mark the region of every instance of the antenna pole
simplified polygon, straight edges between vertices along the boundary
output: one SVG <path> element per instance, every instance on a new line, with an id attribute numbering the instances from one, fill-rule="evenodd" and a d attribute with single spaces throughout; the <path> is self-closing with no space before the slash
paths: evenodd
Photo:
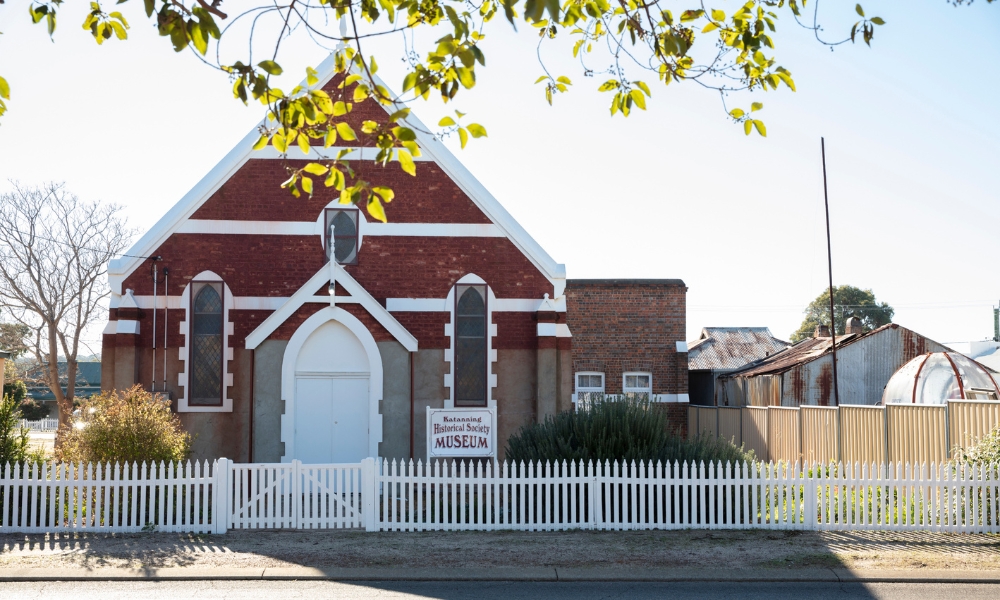
<path id="1" fill-rule="evenodd" d="M 821 136 L 821 151 L 823 172 L 824 194 L 828 256 L 829 292 L 830 299 L 831 319 L 830 328 L 831 332 L 834 400 L 836 406 L 840 406 L 839 397 L 837 368 L 836 343 L 834 289 L 832 275 L 832 257 L 830 227 L 829 208 L 827 185 L 826 163 L 825 158 L 825 141 Z"/>

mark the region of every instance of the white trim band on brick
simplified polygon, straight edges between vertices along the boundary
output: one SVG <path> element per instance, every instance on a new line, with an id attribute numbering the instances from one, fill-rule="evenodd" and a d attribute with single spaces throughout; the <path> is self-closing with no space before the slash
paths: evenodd
<path id="1" fill-rule="evenodd" d="M 408 298 L 386 298 L 386 309 L 390 312 L 446 312 L 452 310 L 446 299 Z M 539 299 L 517 299 L 502 298 L 493 300 L 494 304 L 491 308 L 491 312 L 537 312 L 543 300 Z M 565 302 L 557 303 L 558 312 L 565 312 Z"/>
<path id="2" fill-rule="evenodd" d="M 116 323 L 115 333 L 120 334 L 133 334 L 138 335 L 140 332 L 140 323 L 136 320 L 118 320 Z"/>
<path id="3" fill-rule="evenodd" d="M 179 226 L 176 233 L 191 234 L 267 235 L 311 236 L 320 234 L 316 222 L 285 221 L 259 221 L 188 219 Z M 418 237 L 477 237 L 500 238 L 506 237 L 502 230 L 493 224 L 445 223 L 365 223 L 362 228 L 364 236 Z"/>

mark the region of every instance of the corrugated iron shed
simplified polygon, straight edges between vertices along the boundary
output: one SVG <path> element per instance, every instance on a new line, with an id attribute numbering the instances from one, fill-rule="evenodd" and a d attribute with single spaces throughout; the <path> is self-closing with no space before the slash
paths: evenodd
<path id="1" fill-rule="evenodd" d="M 789 343 L 775 338 L 767 327 L 705 327 L 698 339 L 688 344 L 688 364 L 690 370 L 729 370 L 738 369 L 779 352 L 788 347 Z"/>
<path id="2" fill-rule="evenodd" d="M 727 397 L 741 395 L 740 402 L 752 405 L 774 405 L 779 397 L 782 406 L 813 405 L 833 405 L 831 338 L 810 338 L 746 368 L 729 374 L 723 387 L 734 383 L 740 390 L 727 390 Z M 862 335 L 852 334 L 837 337 L 837 354 L 840 404 L 876 404 L 881 400 L 882 390 L 894 372 L 901 366 L 916 356 L 933 351 L 944 351 L 944 346 L 897 324 L 889 324 Z M 775 387 L 766 397 L 755 391 L 762 386 L 750 384 L 765 379 L 780 387 L 780 394 Z"/>

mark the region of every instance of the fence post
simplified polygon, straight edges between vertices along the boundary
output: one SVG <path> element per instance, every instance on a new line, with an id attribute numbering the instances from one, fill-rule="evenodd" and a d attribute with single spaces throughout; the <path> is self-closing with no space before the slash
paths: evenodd
<path id="1" fill-rule="evenodd" d="M 822 468 L 820 463 L 813 463 L 811 469 L 807 468 L 804 473 L 806 481 L 804 483 L 803 487 L 806 497 L 804 521 L 803 525 L 806 530 L 817 530 L 817 512 L 818 480 Z"/>
<path id="2" fill-rule="evenodd" d="M 368 457 L 361 460 L 361 478 L 362 500 L 363 503 L 362 514 L 365 530 L 369 532 L 373 532 L 378 531 L 377 518 L 377 512 L 378 484 L 376 476 L 376 458 Z"/>
<path id="3" fill-rule="evenodd" d="M 219 458 L 214 465 L 213 498 L 212 524 L 214 533 L 223 534 L 228 531 L 231 508 L 230 504 L 231 498 L 231 470 L 230 461 L 225 458 Z"/>
<path id="4" fill-rule="evenodd" d="M 301 468 L 302 462 L 296 458 L 292 462 L 292 478 L 291 487 L 292 497 L 292 510 L 290 516 L 293 528 L 297 529 L 301 527 L 300 523 L 302 504 Z"/>

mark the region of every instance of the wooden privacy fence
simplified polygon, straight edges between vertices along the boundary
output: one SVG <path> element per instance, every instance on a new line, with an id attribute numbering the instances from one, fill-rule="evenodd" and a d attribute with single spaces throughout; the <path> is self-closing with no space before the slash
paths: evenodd
<path id="1" fill-rule="evenodd" d="M 297 461 L 281 464 L 235 464 L 225 459 L 209 463 L 145 466 L 44 465 L 0 467 L 0 533 L 77 531 L 130 532 L 145 530 L 223 533 L 232 528 L 363 528 L 368 531 L 631 529 L 871 529 L 947 531 L 971 533 L 1000 532 L 1000 465 L 912 465 L 762 463 L 712 464 L 576 462 L 521 464 L 499 463 L 396 463 L 366 458 L 360 464 L 305 465 Z"/>
<path id="2" fill-rule="evenodd" d="M 843 405 L 839 407 L 804 406 L 798 407 L 689 407 L 688 430 L 690 435 L 701 433 L 723 437 L 754 451 L 759 459 L 766 461 L 871 463 L 884 464 L 901 462 L 914 464 L 946 462 L 956 446 L 968 447 L 1000 424 L 1000 402 L 952 400 L 945 405 L 917 405 L 891 404 L 887 406 Z"/>

